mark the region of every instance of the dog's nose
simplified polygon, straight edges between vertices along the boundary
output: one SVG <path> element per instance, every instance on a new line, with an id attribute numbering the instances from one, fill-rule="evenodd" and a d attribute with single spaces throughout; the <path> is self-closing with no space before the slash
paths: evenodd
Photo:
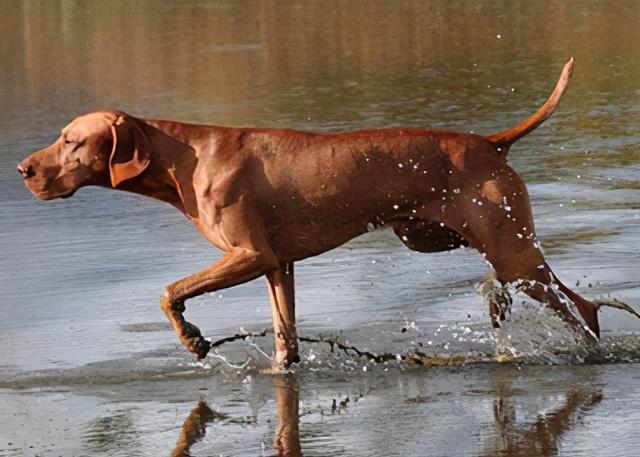
<path id="1" fill-rule="evenodd" d="M 32 166 L 30 165 L 25 168 L 22 164 L 19 164 L 17 168 L 18 172 L 22 175 L 24 179 L 27 179 L 35 175 L 35 172 Z"/>

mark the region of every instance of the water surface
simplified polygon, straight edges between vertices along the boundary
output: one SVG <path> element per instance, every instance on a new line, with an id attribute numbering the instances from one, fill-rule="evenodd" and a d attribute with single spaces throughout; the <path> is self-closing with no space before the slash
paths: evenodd
<path id="1" fill-rule="evenodd" d="M 605 350 L 594 363 L 581 364 L 553 319 L 517 302 L 512 323 L 501 333 L 491 332 L 484 303 L 473 287 L 489 269 L 472 249 L 428 255 L 407 251 L 390 232 L 375 232 L 296 266 L 297 305 L 300 331 L 304 336 L 332 335 L 371 351 L 403 353 L 417 347 L 431 355 L 472 354 L 490 357 L 501 343 L 517 349 L 527 364 L 471 363 L 456 367 L 374 366 L 353 356 L 331 354 L 324 345 L 302 344 L 305 364 L 289 377 L 268 377 L 253 369 L 230 370 L 212 355 L 205 366 L 194 366 L 165 322 L 157 301 L 164 286 L 215 261 L 218 255 L 178 212 L 162 203 L 129 194 L 86 188 L 67 201 L 38 202 L 27 192 L 14 168 L 23 157 L 55 139 L 59 130 L 78 114 L 105 107 L 118 108 L 138 116 L 230 125 L 275 126 L 322 131 L 418 125 L 489 134 L 510 126 L 535 110 L 549 93 L 566 58 L 573 55 L 577 65 L 567 93 L 554 117 L 512 149 L 509 162 L 528 182 L 538 233 L 550 264 L 565 282 L 587 297 L 614 296 L 640 307 L 640 78 L 640 3 L 632 1 L 446 2 L 343 2 L 85 2 L 62 0 L 58 2 L 8 1 L 0 3 L 0 288 L 0 455 L 272 455 L 274 437 L 307 455 L 635 455 L 639 444 L 634 426 L 640 416 L 638 322 L 612 309 L 601 314 Z M 270 325 L 270 310 L 263 279 L 190 301 L 187 316 L 212 338 Z M 252 347 L 237 343 L 221 349 L 221 355 L 239 364 L 250 354 L 252 368 L 269 362 Z M 534 358 L 548 331 L 555 347 Z M 299 440 L 280 432 L 280 423 L 299 431 Z M 255 343 L 269 354 L 269 337 Z"/>

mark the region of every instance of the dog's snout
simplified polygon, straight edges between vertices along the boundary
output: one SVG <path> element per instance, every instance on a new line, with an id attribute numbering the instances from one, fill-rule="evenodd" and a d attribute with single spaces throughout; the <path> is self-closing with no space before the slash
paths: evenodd
<path id="1" fill-rule="evenodd" d="M 27 179 L 35 175 L 35 171 L 31 165 L 26 166 L 26 167 L 21 164 L 19 164 L 17 168 L 18 172 L 22 175 L 24 179 Z"/>

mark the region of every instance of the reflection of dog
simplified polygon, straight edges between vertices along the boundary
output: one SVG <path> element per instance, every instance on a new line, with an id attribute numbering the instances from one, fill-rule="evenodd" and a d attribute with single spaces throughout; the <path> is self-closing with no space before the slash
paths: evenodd
<path id="1" fill-rule="evenodd" d="M 515 421 L 516 407 L 512 404 L 506 404 L 503 399 L 494 400 L 494 418 L 501 434 L 501 443 L 503 447 L 498 453 L 492 450 L 486 455 L 523 456 L 527 455 L 546 456 L 554 456 L 558 454 L 560 440 L 565 432 L 578 423 L 587 410 L 591 409 L 600 403 L 603 397 L 601 391 L 590 393 L 576 389 L 568 391 L 563 405 L 544 415 L 540 415 L 534 423 L 528 426 L 518 426 Z"/>
<path id="2" fill-rule="evenodd" d="M 496 428 L 496 439 L 485 439 L 485 449 L 481 455 L 494 456 L 552 456 L 557 455 L 560 440 L 568 430 L 577 428 L 588 412 L 599 404 L 603 397 L 601 388 L 593 387 L 575 387 L 564 391 L 564 398 L 559 406 L 545 414 L 541 414 L 531 423 L 521 423 L 516 420 L 516 412 L 522 408 L 515 400 L 516 396 L 509 381 L 502 379 L 496 381 L 496 397 L 493 403 L 493 417 Z M 295 375 L 273 376 L 272 381 L 276 410 L 276 424 L 273 440 L 273 446 L 280 456 L 297 457 L 302 455 L 299 427 L 299 396 Z M 207 427 L 213 422 L 246 424 L 245 419 L 234 419 L 210 408 L 204 401 L 200 401 L 185 419 L 172 457 L 187 457 L 192 446 L 204 438 Z M 495 372 L 504 374 L 502 369 Z"/>
<path id="3" fill-rule="evenodd" d="M 296 379 L 292 375 L 276 376 L 272 380 L 276 408 L 277 424 L 273 440 L 273 445 L 279 456 L 288 457 L 298 457 L 302 455 L 299 436 L 299 396 Z M 205 436 L 207 425 L 215 420 L 240 423 L 245 422 L 230 419 L 225 415 L 211 409 L 204 401 L 200 401 L 187 417 L 184 422 L 175 448 L 171 455 L 175 457 L 187 457 L 191 455 L 189 451 L 192 445 L 201 440 Z"/>
<path id="4" fill-rule="evenodd" d="M 525 408 L 518 401 L 518 390 L 513 387 L 514 380 L 502 368 L 493 372 L 497 376 L 493 381 L 496 397 L 493 403 L 493 414 L 497 435 L 495 440 L 489 439 L 485 441 L 485 450 L 479 455 L 486 456 L 554 456 L 558 454 L 560 442 L 568 430 L 578 428 L 590 411 L 600 404 L 603 398 L 602 388 L 594 386 L 594 377 L 580 371 L 581 379 L 571 379 L 562 385 L 573 386 L 559 391 L 564 397 L 558 406 L 545 413 L 539 413 L 533 422 L 527 423 L 517 418 L 517 412 L 522 412 Z M 532 400 L 528 394 L 525 401 Z"/>
<path id="5" fill-rule="evenodd" d="M 280 377 L 275 377 L 272 382 L 277 411 L 277 426 L 273 441 L 273 445 L 278 451 L 280 456 L 284 456 L 297 457 L 302 455 L 299 434 L 299 394 L 296 380 L 292 375 L 288 374 Z"/>
<path id="6" fill-rule="evenodd" d="M 211 347 L 196 327 L 184 319 L 185 300 L 204 293 L 230 287 L 266 274 L 272 306 L 276 351 L 274 366 L 286 366 L 299 358 L 295 323 L 293 262 L 328 251 L 375 227 L 391 226 L 409 249 L 425 252 L 436 252 L 469 245 L 479 250 L 494 267 L 498 281 L 530 280 L 525 290 L 532 298 L 550 303 L 569 323 L 580 324 L 558 297 L 555 286 L 573 301 L 587 326 L 598 335 L 597 306 L 573 293 L 554 276 L 537 245 L 528 195 L 524 183 L 506 161 L 509 147 L 551 115 L 566 87 L 573 65 L 572 59 L 565 66 L 553 94 L 536 113 L 513 128 L 490 136 L 407 128 L 323 134 L 277 129 L 229 128 L 140 119 L 115 111 L 103 111 L 81 116 L 68 125 L 54 144 L 30 156 L 17 167 L 30 191 L 45 200 L 72 195 L 80 186 L 95 185 L 131 191 L 168 202 L 184 213 L 211 243 L 225 254 L 210 267 L 169 285 L 160 303 L 185 347 L 202 359 Z M 493 318 L 503 313 L 501 303 L 491 303 Z"/>
<path id="7" fill-rule="evenodd" d="M 177 442 L 176 446 L 171 455 L 173 457 L 187 457 L 191 455 L 189 451 L 192 445 L 200 440 L 205 436 L 207 424 L 215 420 L 220 420 L 225 419 L 225 416 L 212 410 L 205 402 L 201 400 L 196 407 L 192 410 L 183 423 L 180 435 Z"/>

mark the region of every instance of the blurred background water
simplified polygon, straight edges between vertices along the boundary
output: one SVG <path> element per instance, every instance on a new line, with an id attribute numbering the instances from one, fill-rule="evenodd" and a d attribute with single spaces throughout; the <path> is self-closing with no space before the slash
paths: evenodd
<path id="1" fill-rule="evenodd" d="M 229 417 L 208 423 L 208 434 L 191 449 L 192 455 L 271 455 L 279 391 L 268 377 L 193 366 L 162 317 L 157 301 L 164 286 L 209 264 L 219 256 L 174 208 L 139 196 L 87 187 L 66 201 L 37 202 L 24 187 L 14 167 L 25 155 L 50 143 L 74 116 L 97 109 L 114 107 L 138 116 L 227 125 L 273 126 L 325 131 L 375 127 L 424 126 L 483 133 L 500 131 L 532 113 L 547 96 L 568 56 L 577 63 L 568 91 L 554 117 L 511 149 L 510 163 L 528 182 L 538 234 L 550 264 L 564 281 L 586 297 L 612 296 L 640 306 L 640 47 L 640 3 L 633 1 L 357 1 L 276 1 L 162 2 L 4 1 L 0 3 L 0 248 L 0 455 L 170 455 L 185 419 L 201 397 Z M 324 348 L 302 345 L 307 365 L 288 383 L 301 402 L 300 433 L 304 455 L 634 455 L 640 443 L 632 427 L 640 416 L 638 323 L 618 311 L 601 312 L 606 364 L 577 366 L 497 365 L 431 369 L 373 368 L 359 360 L 335 360 Z M 489 270 L 471 249 L 428 255 L 407 251 L 390 232 L 375 232 L 296 266 L 297 312 L 302 335 L 335 334 L 371 351 L 402 351 L 417 344 L 436 353 L 491 351 L 495 340 L 512 335 L 525 353 L 534 349 L 527 338 L 531 312 L 517 306 L 515 321 L 502 335 L 491 331 L 484 301 L 472 288 Z M 270 325 L 270 307 L 262 279 L 189 301 L 187 316 L 213 338 L 245 328 L 261 328 Z M 223 355 L 241 360 L 250 347 L 239 345 Z M 352 401 L 332 413 L 332 400 L 343 401 L 349 394 Z M 256 342 L 269 353 L 268 338 Z M 365 399 L 355 407 L 355 394 Z"/>

